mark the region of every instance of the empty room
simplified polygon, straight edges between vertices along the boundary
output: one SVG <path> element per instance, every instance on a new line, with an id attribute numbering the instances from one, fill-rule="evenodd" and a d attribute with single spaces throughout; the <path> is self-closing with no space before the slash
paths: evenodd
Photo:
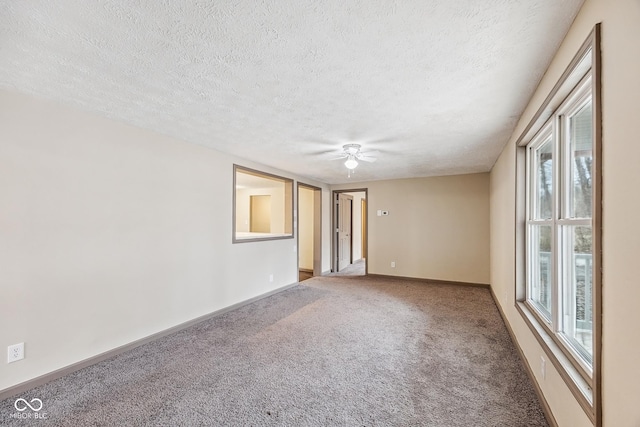
<path id="1" fill-rule="evenodd" d="M 154 1 L 0 0 L 0 350 L 0 425 L 113 426 L 479 426 L 640 427 L 640 318 L 637 261 L 640 257 L 639 186 L 640 0 L 420 1 Z"/>

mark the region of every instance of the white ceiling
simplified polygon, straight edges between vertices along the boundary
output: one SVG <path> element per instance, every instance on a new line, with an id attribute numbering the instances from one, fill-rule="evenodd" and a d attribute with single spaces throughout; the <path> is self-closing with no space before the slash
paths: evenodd
<path id="1" fill-rule="evenodd" d="M 369 180 L 484 172 L 491 168 L 583 1 L 579 0 L 272 0 L 163 1 L 153 0 L 83 0 L 31 1 L 0 0 L 0 86 L 40 96 L 328 183 L 348 183 L 346 167 L 334 156 L 346 142 L 358 142 L 367 150 L 380 150 L 378 162 L 360 164 L 351 180 Z"/>

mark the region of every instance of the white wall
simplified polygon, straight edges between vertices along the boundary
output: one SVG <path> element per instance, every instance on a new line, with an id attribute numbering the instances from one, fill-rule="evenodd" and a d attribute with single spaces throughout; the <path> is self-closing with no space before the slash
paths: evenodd
<path id="1" fill-rule="evenodd" d="M 233 163 L 296 179 L 301 178 L 178 140 L 17 93 L 0 90 L 0 348 L 25 341 L 26 359 L 12 364 L 0 363 L 0 391 L 9 387 L 204 315 L 297 281 L 295 239 L 232 244 L 232 185 Z M 329 268 L 329 227 L 325 229 L 322 266 Z M 327 186 L 305 178 L 305 182 L 324 188 L 328 198 Z"/>
<path id="2" fill-rule="evenodd" d="M 368 234 L 368 273 L 474 283 L 489 284 L 489 173 L 438 177 L 377 181 L 331 186 L 332 190 L 356 188 L 368 188 Z M 378 209 L 390 211 L 389 216 L 375 216 Z M 391 261 L 396 261 L 396 268 L 391 267 Z"/>
<path id="3" fill-rule="evenodd" d="M 637 265 L 640 254 L 640 223 L 638 219 L 640 204 L 636 189 L 640 187 L 640 156 L 638 106 L 640 95 L 640 0 L 587 0 L 572 26 L 518 124 L 514 134 L 491 172 L 491 283 L 533 371 L 537 374 L 542 350 L 514 307 L 514 277 L 515 141 L 529 122 L 596 23 L 602 22 L 603 191 L 603 362 L 602 366 L 603 396 L 603 425 L 609 427 L 640 427 L 640 365 L 637 358 L 640 353 L 640 312 L 638 305 L 640 294 Z M 591 423 L 551 364 L 547 364 L 546 379 L 537 376 L 537 380 L 560 426 L 587 426 Z"/>

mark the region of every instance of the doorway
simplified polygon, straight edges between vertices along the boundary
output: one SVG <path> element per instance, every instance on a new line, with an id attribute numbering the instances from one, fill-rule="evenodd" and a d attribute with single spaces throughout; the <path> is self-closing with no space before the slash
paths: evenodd
<path id="1" fill-rule="evenodd" d="M 298 281 L 301 282 L 312 277 L 321 275 L 322 271 L 321 261 L 322 245 L 321 237 L 322 233 L 322 209 L 321 205 L 322 191 L 320 188 L 298 182 L 297 191 L 297 232 L 298 242 L 297 246 L 298 250 Z"/>
<path id="2" fill-rule="evenodd" d="M 367 205 L 367 189 L 354 189 L 352 190 L 334 190 L 332 198 L 334 205 L 332 219 L 334 232 L 332 234 L 332 273 L 340 275 L 366 275 L 368 270 L 366 261 L 368 248 Z"/>

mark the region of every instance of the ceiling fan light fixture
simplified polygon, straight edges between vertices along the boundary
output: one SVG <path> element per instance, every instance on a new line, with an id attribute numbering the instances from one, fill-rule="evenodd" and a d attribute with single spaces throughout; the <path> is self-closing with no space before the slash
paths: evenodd
<path id="1" fill-rule="evenodd" d="M 344 164 L 347 168 L 351 170 L 355 169 L 358 165 L 358 163 L 356 160 L 354 156 L 350 155 Z"/>

